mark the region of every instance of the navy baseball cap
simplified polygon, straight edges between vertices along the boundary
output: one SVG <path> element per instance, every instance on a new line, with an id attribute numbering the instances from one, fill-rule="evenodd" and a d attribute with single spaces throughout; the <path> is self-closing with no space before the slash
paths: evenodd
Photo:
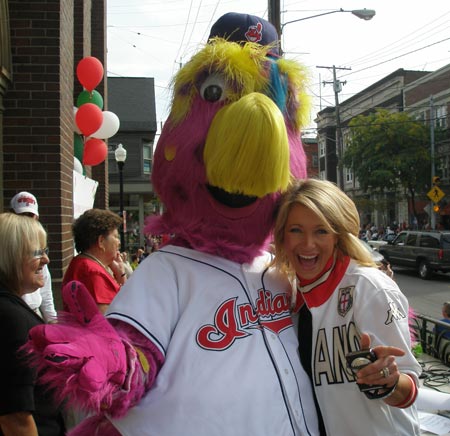
<path id="1" fill-rule="evenodd" d="M 253 42 L 262 45 L 272 45 L 270 53 L 279 56 L 278 41 L 278 34 L 273 24 L 259 17 L 253 15 L 230 12 L 219 18 L 213 25 L 208 39 L 215 37 L 221 37 L 229 41 L 241 43 L 242 42 Z"/>

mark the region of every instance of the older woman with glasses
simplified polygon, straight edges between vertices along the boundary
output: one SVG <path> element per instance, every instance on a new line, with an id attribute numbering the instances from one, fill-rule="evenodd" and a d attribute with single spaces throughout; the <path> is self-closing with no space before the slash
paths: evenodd
<path id="1" fill-rule="evenodd" d="M 10 213 L 2 213 L 0 217 L 0 239 L 2 246 L 0 253 L 0 344 L 2 351 L 0 362 L 0 434 L 7 436 L 11 435 L 44 436 L 57 436 L 64 435 L 65 429 L 63 419 L 59 409 L 55 406 L 50 393 L 45 387 L 35 383 L 36 374 L 28 365 L 19 349 L 26 342 L 30 328 L 45 322 L 22 299 L 23 295 L 33 292 L 44 285 L 44 266 L 49 263 L 46 232 L 38 221 Z"/>

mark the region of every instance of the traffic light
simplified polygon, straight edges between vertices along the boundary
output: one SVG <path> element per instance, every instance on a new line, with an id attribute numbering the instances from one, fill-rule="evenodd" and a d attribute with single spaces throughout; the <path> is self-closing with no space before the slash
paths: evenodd
<path id="1" fill-rule="evenodd" d="M 432 183 L 434 186 L 439 185 L 440 185 L 441 181 L 440 177 L 438 176 L 434 176 L 432 179 Z"/>
<path id="2" fill-rule="evenodd" d="M 436 214 L 437 213 L 440 211 L 440 206 L 436 204 L 433 206 L 433 210 Z"/>

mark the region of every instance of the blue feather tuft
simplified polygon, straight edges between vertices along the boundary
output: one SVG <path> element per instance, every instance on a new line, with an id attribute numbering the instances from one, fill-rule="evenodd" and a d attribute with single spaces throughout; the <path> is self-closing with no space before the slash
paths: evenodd
<path id="1" fill-rule="evenodd" d="M 284 115 L 286 107 L 287 91 L 287 81 L 285 75 L 280 74 L 277 62 L 275 60 L 270 62 L 270 81 L 269 86 L 268 95 L 275 103 Z"/>

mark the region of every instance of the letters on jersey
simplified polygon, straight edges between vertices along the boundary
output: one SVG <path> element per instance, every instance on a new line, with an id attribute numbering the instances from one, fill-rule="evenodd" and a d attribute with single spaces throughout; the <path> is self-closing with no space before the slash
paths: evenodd
<path id="1" fill-rule="evenodd" d="M 255 303 L 255 307 L 250 303 L 246 303 L 238 304 L 237 297 L 229 299 L 222 303 L 215 312 L 214 320 L 213 324 L 204 325 L 197 331 L 197 342 L 199 346 L 207 350 L 220 351 L 228 348 L 238 339 L 244 338 L 251 335 L 251 329 L 258 329 L 265 328 L 276 334 L 278 334 L 285 329 L 292 326 L 292 321 L 290 313 L 290 302 L 288 296 L 283 293 L 273 296 L 271 292 L 266 290 L 261 289 L 258 293 L 258 297 Z"/>

